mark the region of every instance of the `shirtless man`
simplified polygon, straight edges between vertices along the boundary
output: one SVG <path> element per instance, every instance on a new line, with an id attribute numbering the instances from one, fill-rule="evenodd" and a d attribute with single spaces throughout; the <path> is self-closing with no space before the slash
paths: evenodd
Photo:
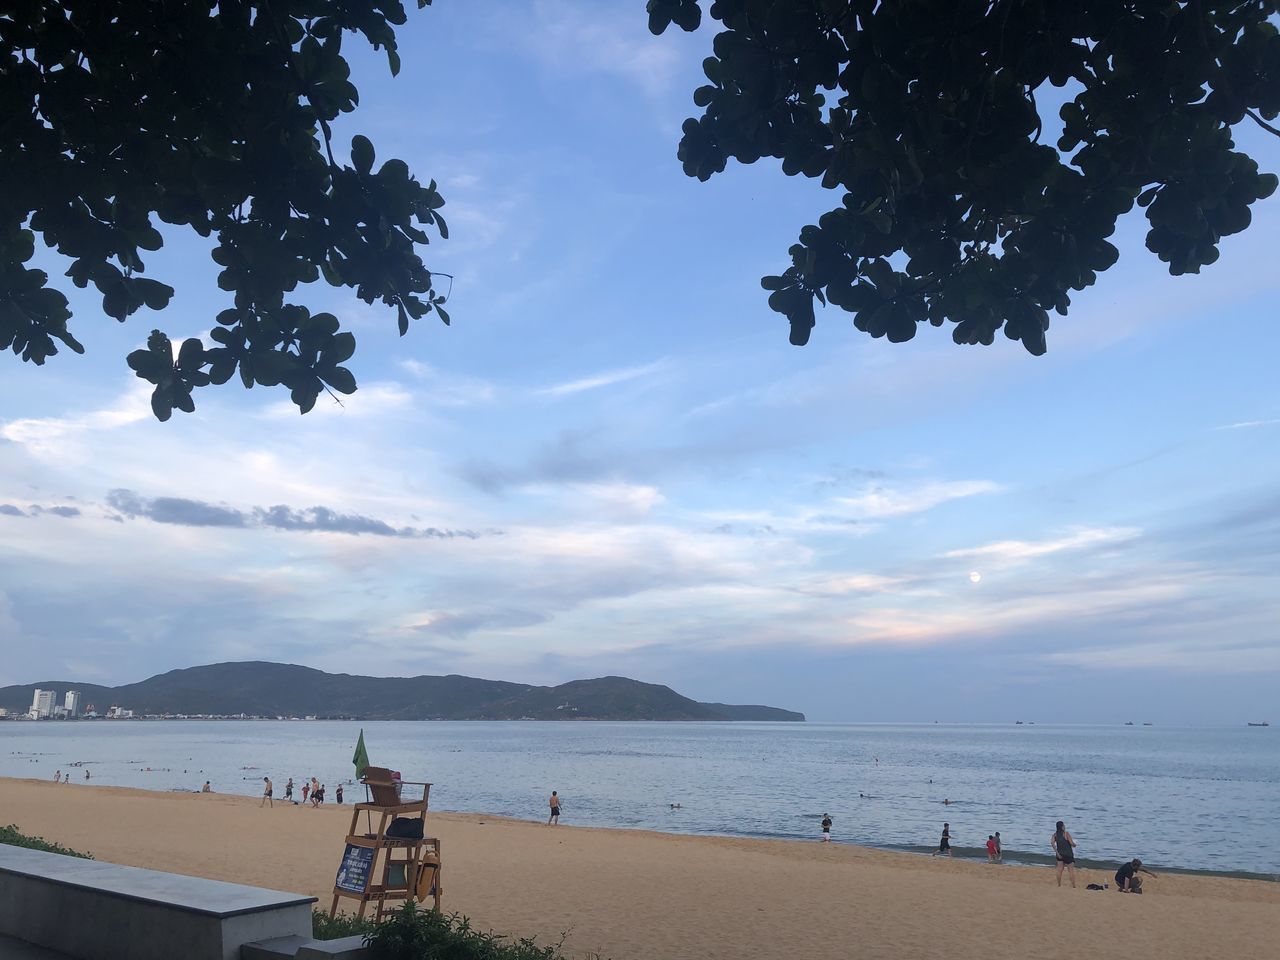
<path id="1" fill-rule="evenodd" d="M 264 777 L 264 792 L 262 800 L 260 802 L 260 807 L 267 804 L 273 807 L 273 784 L 269 777 Z"/>
<path id="2" fill-rule="evenodd" d="M 553 790 L 549 800 L 550 815 L 547 824 L 550 825 L 558 825 L 560 813 L 561 802 L 556 791 Z"/>

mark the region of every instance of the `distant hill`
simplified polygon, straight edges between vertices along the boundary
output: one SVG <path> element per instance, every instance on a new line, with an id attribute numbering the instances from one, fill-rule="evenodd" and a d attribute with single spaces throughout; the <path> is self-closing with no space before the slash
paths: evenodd
<path id="1" fill-rule="evenodd" d="M 578 680 L 552 687 L 538 686 L 452 675 L 387 678 L 328 673 L 303 666 L 256 661 L 223 663 L 170 671 L 133 684 L 112 687 L 55 680 L 0 688 L 0 705 L 14 714 L 28 710 L 35 688 L 56 690 L 60 700 L 67 689 L 81 690 L 83 704 L 93 703 L 102 714 L 112 703 L 133 710 L 136 715 L 175 714 L 348 717 L 360 719 L 427 720 L 593 719 L 606 720 L 804 721 L 804 714 L 773 707 L 700 703 L 680 695 L 668 687 L 619 677 Z"/>

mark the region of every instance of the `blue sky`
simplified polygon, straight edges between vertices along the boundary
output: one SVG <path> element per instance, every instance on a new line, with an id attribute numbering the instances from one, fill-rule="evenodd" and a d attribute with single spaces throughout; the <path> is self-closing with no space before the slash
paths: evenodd
<path id="1" fill-rule="evenodd" d="M 433 6 L 401 30 L 404 72 L 392 81 L 381 58 L 350 45 L 363 106 L 343 126 L 442 186 L 452 239 L 431 247 L 428 266 L 454 275 L 450 329 L 429 318 L 398 339 L 394 315 L 317 284 L 304 302 L 335 311 L 358 337 L 358 394 L 299 418 L 284 392 L 230 386 L 197 394 L 197 414 L 157 424 L 123 357 L 159 325 L 175 338 L 205 334 L 224 302 L 203 242 L 174 233 L 148 271 L 179 289 L 171 309 L 118 325 L 66 281 L 87 356 L 60 355 L 41 370 L 7 359 L 0 392 L 0 684 L 64 678 L 113 683 L 220 659 L 269 659 L 368 674 L 455 673 L 545 683 L 615 673 L 666 684 L 697 699 L 781 704 L 827 720 L 1243 722 L 1272 709 L 1280 673 L 1280 390 L 1277 386 L 1280 201 L 1255 206 L 1253 228 L 1224 242 L 1222 259 L 1202 276 L 1171 279 L 1142 247 L 1142 220 L 1121 226 L 1121 262 L 1054 324 L 1043 359 L 1010 342 L 963 349 L 930 327 L 905 346 L 867 339 L 841 311 L 825 310 L 808 348 L 789 347 L 785 321 L 767 309 L 758 277 L 780 271 L 797 232 L 837 199 L 763 161 L 700 184 L 683 176 L 674 152 L 712 34 L 649 36 L 642 5 L 546 0 Z M 1280 166 L 1276 140 L 1240 129 L 1240 143 L 1272 171 Z"/>

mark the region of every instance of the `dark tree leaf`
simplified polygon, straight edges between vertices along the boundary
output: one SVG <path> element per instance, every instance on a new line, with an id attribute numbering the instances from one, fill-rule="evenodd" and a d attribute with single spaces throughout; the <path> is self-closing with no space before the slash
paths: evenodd
<path id="1" fill-rule="evenodd" d="M 1219 239 L 1249 226 L 1251 204 L 1277 190 L 1277 179 L 1233 147 L 1232 126 L 1280 115 L 1280 34 L 1277 4 L 1209 0 L 1121 3 L 1110 0 L 883 0 L 713 0 L 706 9 L 720 27 L 693 99 L 702 115 L 685 120 L 677 155 L 687 175 L 706 181 L 733 159 L 745 164 L 773 157 L 786 175 L 805 175 L 838 192 L 841 204 L 801 231 L 787 269 L 762 281 L 771 308 L 787 317 L 792 344 L 808 343 L 815 299 L 854 313 L 857 328 L 896 341 L 911 339 L 919 321 L 955 324 L 955 342 L 991 344 L 999 327 L 1035 355 L 1046 351 L 1047 309 L 1066 314 L 1072 291 L 1085 289 L 1117 261 L 1120 252 L 1107 240 L 1135 201 L 1151 223 L 1146 245 L 1176 274 L 1196 272 L 1217 260 Z M 1036 109 L 1036 92 L 1046 84 L 1079 87 L 1058 112 L 1064 128 L 1056 150 L 1039 141 L 1044 123 Z M 649 28 L 660 35 L 672 22 L 689 31 L 698 27 L 700 0 L 648 0 Z"/>

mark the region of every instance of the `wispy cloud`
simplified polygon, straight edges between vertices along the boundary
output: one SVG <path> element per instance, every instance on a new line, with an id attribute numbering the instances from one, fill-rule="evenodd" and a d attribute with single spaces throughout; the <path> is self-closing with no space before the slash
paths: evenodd
<path id="1" fill-rule="evenodd" d="M 396 364 L 423 384 L 426 394 L 423 400 L 424 405 L 432 407 L 465 407 L 493 402 L 498 396 L 498 387 L 489 380 L 443 371 L 428 363 L 411 358 L 400 358 Z"/>
<path id="2" fill-rule="evenodd" d="M 605 74 L 619 77 L 652 96 L 669 91 L 681 65 L 681 52 L 666 38 L 654 38 L 643 27 L 643 10 L 637 11 L 625 6 L 565 0 L 535 0 L 530 17 L 509 18 L 506 26 L 516 40 L 546 66 L 564 72 Z"/>
<path id="3" fill-rule="evenodd" d="M 1093 646 L 1044 654 L 1041 658 L 1045 663 L 1102 672 L 1119 670 L 1130 671 L 1169 670 L 1183 672 L 1232 674 L 1247 673 L 1269 673 L 1280 671 L 1280 645 L 1270 641 L 1207 643 L 1202 637 L 1193 640 L 1128 643 L 1105 646 Z"/>
<path id="4" fill-rule="evenodd" d="M 1214 429 L 1221 430 L 1235 430 L 1269 426 L 1280 425 L 1280 418 L 1236 422 L 1220 426 Z"/>
<path id="5" fill-rule="evenodd" d="M 1036 541 L 1018 540 L 999 541 L 976 547 L 959 549 L 946 552 L 943 556 L 950 559 L 976 559 L 1003 562 L 1015 562 L 1033 559 L 1067 551 L 1132 540 L 1141 535 L 1141 529 L 1129 527 L 1105 527 L 1101 528 L 1083 528 L 1054 539 Z"/>
<path id="6" fill-rule="evenodd" d="M 557 384 L 537 390 L 536 393 L 543 396 L 562 397 L 630 381 L 657 373 L 667 364 L 663 360 L 643 365 L 611 370 Z"/>
<path id="7" fill-rule="evenodd" d="M 368 418 L 384 418 L 391 414 L 411 408 L 417 399 L 413 393 L 400 384 L 389 382 L 375 382 L 360 385 L 354 394 L 333 396 L 322 394 L 311 411 L 306 415 L 311 421 L 328 416 L 338 416 Z M 285 399 L 271 404 L 263 410 L 262 416 L 267 419 L 297 419 L 300 415 L 299 409 L 291 400 Z"/>
<path id="8" fill-rule="evenodd" d="M 150 399 L 151 385 L 134 379 L 114 405 L 75 416 L 15 419 L 0 425 L 0 437 L 23 446 L 31 453 L 43 459 L 60 457 L 87 435 L 112 430 L 151 419 Z"/>
<path id="9" fill-rule="evenodd" d="M 980 495 L 1000 492 L 1004 489 L 1000 484 L 985 480 L 932 482 L 909 488 L 895 489 L 879 486 L 872 488 L 857 496 L 834 498 L 834 502 L 841 505 L 857 519 L 880 519 L 924 512 L 949 501 Z"/>
<path id="10" fill-rule="evenodd" d="M 444 529 L 433 527 L 395 526 L 383 520 L 358 514 L 345 513 L 321 506 L 298 509 L 283 505 L 245 510 L 185 498 L 169 497 L 144 498 L 126 488 L 109 491 L 106 499 L 107 505 L 124 517 L 182 526 L 239 528 L 254 527 L 304 533 L 320 532 L 420 539 L 476 539 L 484 534 L 471 530 Z"/>

